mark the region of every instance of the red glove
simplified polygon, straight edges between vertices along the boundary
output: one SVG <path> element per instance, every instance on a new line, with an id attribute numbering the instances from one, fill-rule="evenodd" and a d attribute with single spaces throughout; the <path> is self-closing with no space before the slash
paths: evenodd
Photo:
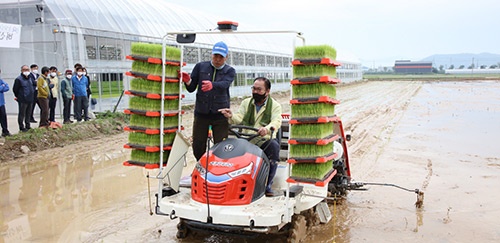
<path id="1" fill-rule="evenodd" d="M 72 96 L 71 100 L 74 100 L 75 96 L 73 93 Z"/>
<path id="2" fill-rule="evenodd" d="M 203 79 L 201 88 L 203 92 L 205 92 L 209 91 L 213 88 L 212 83 L 212 82 L 208 80 L 204 80 Z"/>
<path id="3" fill-rule="evenodd" d="M 182 73 L 178 70 L 177 69 L 178 75 L 178 79 L 185 83 L 188 83 L 191 79 L 190 75 L 186 72 L 182 72 Z"/>

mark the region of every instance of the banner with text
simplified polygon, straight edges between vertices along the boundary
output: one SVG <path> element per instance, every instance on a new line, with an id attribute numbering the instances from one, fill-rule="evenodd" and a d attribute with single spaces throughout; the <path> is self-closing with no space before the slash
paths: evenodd
<path id="1" fill-rule="evenodd" d="M 21 25 L 12 24 L 0 23 L 0 47 L 15 48 L 19 48 L 20 46 Z"/>

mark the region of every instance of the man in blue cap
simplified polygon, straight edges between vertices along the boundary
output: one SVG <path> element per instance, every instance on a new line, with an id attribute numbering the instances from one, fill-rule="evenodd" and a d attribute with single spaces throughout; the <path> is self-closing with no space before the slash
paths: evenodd
<path id="1" fill-rule="evenodd" d="M 183 81 L 188 92 L 193 92 L 197 89 L 194 115 L 193 130 L 192 136 L 193 140 L 192 146 L 194 155 L 197 161 L 202 157 L 206 150 L 209 126 L 212 126 L 214 143 L 217 143 L 228 137 L 229 121 L 217 110 L 230 107 L 230 99 L 229 88 L 235 77 L 236 72 L 234 68 L 225 63 L 228 56 L 228 46 L 223 42 L 217 42 L 213 47 L 211 61 L 198 62 L 192 70 L 191 76 L 187 73 L 179 73 L 179 79 Z"/>

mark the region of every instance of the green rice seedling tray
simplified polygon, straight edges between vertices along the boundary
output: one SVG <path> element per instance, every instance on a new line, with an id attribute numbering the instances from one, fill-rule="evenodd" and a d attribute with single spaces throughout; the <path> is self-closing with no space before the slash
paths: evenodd
<path id="1" fill-rule="evenodd" d="M 170 77 L 177 77 L 180 70 L 180 66 L 174 66 L 160 65 L 148 63 L 146 62 L 135 61 L 132 63 L 132 67 L 131 71 L 141 73 L 145 73 L 158 76 L 161 76 L 163 72 L 163 68 L 165 68 L 165 76 Z"/>
<path id="2" fill-rule="evenodd" d="M 287 182 L 290 183 L 303 183 L 312 184 L 319 187 L 323 187 L 327 185 L 332 179 L 336 174 L 337 172 L 336 170 L 332 168 L 322 179 L 307 178 L 295 177 L 292 176 L 287 179 Z"/>
<path id="3" fill-rule="evenodd" d="M 330 58 L 314 58 L 312 59 L 294 59 L 292 62 L 292 66 L 296 66 L 313 65 L 320 65 L 337 66 L 341 66 L 342 64 Z"/>
<path id="4" fill-rule="evenodd" d="M 125 75 L 132 77 L 141 78 L 152 81 L 161 82 L 162 80 L 162 76 L 160 75 L 153 75 L 145 73 L 130 71 L 125 73 L 127 74 Z M 171 83 L 175 83 L 179 82 L 179 79 L 176 77 L 165 77 L 164 81 L 167 82 Z"/>
<path id="5" fill-rule="evenodd" d="M 161 99 L 149 99 L 144 97 L 138 96 L 134 96 L 129 99 L 129 109 L 143 110 L 146 111 L 157 111 L 162 110 L 162 103 L 163 105 L 163 110 L 174 110 L 179 109 L 179 105 L 180 103 L 179 99 L 166 99 L 162 101 Z"/>
<path id="6" fill-rule="evenodd" d="M 124 145 L 124 148 L 131 149 L 143 150 L 147 152 L 159 152 L 160 150 L 160 146 L 148 146 L 128 143 Z M 172 144 L 164 144 L 163 150 L 166 151 L 168 151 L 172 149 Z"/>
<path id="7" fill-rule="evenodd" d="M 141 78 L 133 78 L 130 82 L 130 90 L 134 90 L 134 91 L 151 93 L 158 94 L 162 93 L 162 86 L 163 84 L 164 88 L 163 92 L 167 94 L 176 94 L 178 95 L 180 91 L 180 87 L 178 82 L 169 82 L 165 83 L 153 81 Z"/>
<path id="8" fill-rule="evenodd" d="M 152 129 L 143 127 L 135 126 L 125 126 L 124 129 L 124 131 L 131 132 L 139 132 L 151 135 L 155 135 L 160 134 L 160 129 Z M 179 130 L 177 126 L 173 127 L 170 127 L 164 128 L 164 133 L 174 133 Z M 185 127 L 181 126 L 180 130 L 184 130 L 184 128 Z"/>
<path id="9" fill-rule="evenodd" d="M 160 65 L 162 64 L 162 58 L 157 58 L 139 55 L 127 55 L 126 58 L 127 60 L 138 61 L 146 62 L 148 63 Z M 180 61 L 172 60 L 166 60 L 165 63 L 165 65 L 176 66 L 180 66 Z M 184 61 L 183 66 L 186 66 L 186 64 Z"/>
<path id="10" fill-rule="evenodd" d="M 301 138 L 293 139 L 295 138 L 289 138 L 288 143 L 293 145 L 302 144 L 322 145 L 326 145 L 340 138 L 340 136 L 336 134 L 331 134 L 321 139 L 317 139 Z"/>
<path id="11" fill-rule="evenodd" d="M 163 143 L 167 145 L 172 144 L 174 140 L 176 133 L 170 133 L 162 135 L 158 134 L 159 135 L 151 135 L 143 133 L 139 133 L 131 132 L 133 133 L 129 133 L 128 142 L 128 144 L 132 145 L 141 146 L 155 147 L 159 147 L 161 144 L 162 136 L 163 138 Z"/>
<path id="12" fill-rule="evenodd" d="M 130 119 L 129 126 L 134 127 L 138 127 L 148 129 L 155 129 L 159 131 L 161 124 L 161 117 L 149 117 L 141 115 L 133 114 L 130 117 Z M 173 127 L 177 128 L 179 125 L 179 121 L 180 117 L 176 115 L 172 115 L 174 116 L 165 116 L 163 119 L 163 127 L 166 128 L 173 128 Z"/>
<path id="13" fill-rule="evenodd" d="M 333 148 L 333 143 L 329 143 L 325 145 L 305 144 L 290 144 L 289 147 L 289 157 L 296 158 L 303 158 L 320 157 L 324 157 L 330 154 L 334 151 Z"/>
<path id="14" fill-rule="evenodd" d="M 321 116 L 319 117 L 312 117 L 296 118 L 292 118 L 289 120 L 289 124 L 314 124 L 318 123 L 337 122 L 341 120 L 336 116 Z"/>
<path id="15" fill-rule="evenodd" d="M 336 67 L 334 66 L 320 65 L 304 65 L 302 66 L 294 66 L 293 69 L 293 77 L 298 78 L 302 78 L 320 76 L 325 76 L 336 77 L 337 75 Z"/>
<path id="16" fill-rule="evenodd" d="M 161 94 L 151 93 L 138 91 L 128 90 L 127 90 L 123 92 L 128 95 L 141 97 L 149 99 L 158 100 L 162 99 L 161 98 Z M 165 100 L 175 100 L 179 99 L 179 95 L 177 94 L 165 94 L 164 97 Z M 186 96 L 182 95 L 181 98 L 183 98 Z"/>
<path id="17" fill-rule="evenodd" d="M 298 139 L 310 139 L 314 140 L 323 139 L 334 134 L 334 125 L 331 121 L 327 123 L 307 124 L 297 124 L 291 125 L 290 129 L 289 138 Z"/>
<path id="18" fill-rule="evenodd" d="M 311 84 L 303 85 L 292 85 L 292 99 L 296 99 L 313 97 L 322 96 L 327 96 L 331 98 L 335 98 L 336 96 L 336 87 L 334 84 L 322 83 L 309 83 Z"/>
<path id="19" fill-rule="evenodd" d="M 311 104 L 324 103 L 336 105 L 340 103 L 341 102 L 328 96 L 320 96 L 318 97 L 298 98 L 290 100 L 290 104 L 294 105 L 301 104 Z"/>
<path id="20" fill-rule="evenodd" d="M 303 85 L 317 83 L 337 84 L 341 82 L 340 79 L 329 77 L 331 76 L 316 76 L 314 77 L 295 78 L 289 82 L 293 85 Z"/>
<path id="21" fill-rule="evenodd" d="M 335 114 L 335 103 L 318 102 L 318 103 L 295 104 L 291 106 L 291 114 L 293 119 L 298 118 L 303 118 L 317 116 L 334 116 Z"/>
<path id="22" fill-rule="evenodd" d="M 322 45 L 311 45 L 297 46 L 294 51 L 294 57 L 298 59 L 322 58 L 327 58 L 336 59 L 337 53 L 335 48 L 329 45 L 324 44 Z"/>
<path id="23" fill-rule="evenodd" d="M 337 154 L 333 152 L 323 156 L 309 157 L 291 157 L 286 161 L 291 164 L 306 163 L 324 163 L 337 157 Z"/>
<path id="24" fill-rule="evenodd" d="M 162 58 L 162 52 L 163 47 L 161 44 L 157 44 L 140 42 L 132 42 L 130 47 L 131 53 L 132 55 L 136 55 L 145 56 L 156 58 Z M 165 49 L 165 53 L 166 59 L 178 61 L 181 59 L 181 52 L 179 48 L 171 46 L 166 46 Z"/>
<path id="25" fill-rule="evenodd" d="M 151 111 L 132 109 L 125 109 L 124 112 L 126 114 L 133 114 L 145 116 L 150 117 L 160 117 L 161 115 L 161 111 Z M 164 116 L 175 116 L 179 114 L 179 111 L 175 111 L 171 110 L 169 111 L 165 111 Z M 184 111 L 180 111 L 181 115 L 185 113 Z"/>

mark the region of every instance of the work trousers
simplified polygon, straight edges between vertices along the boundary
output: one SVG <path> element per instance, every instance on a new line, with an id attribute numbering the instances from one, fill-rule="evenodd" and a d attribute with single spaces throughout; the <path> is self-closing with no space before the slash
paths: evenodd
<path id="1" fill-rule="evenodd" d="M 65 122 L 70 121 L 71 105 L 71 101 L 73 101 L 69 98 L 63 98 L 63 121 Z"/>
<path id="2" fill-rule="evenodd" d="M 0 122 L 2 129 L 2 134 L 7 134 L 9 133 L 7 120 L 7 116 L 6 112 L 5 105 L 1 106 L 0 107 Z"/>
<path id="3" fill-rule="evenodd" d="M 55 122 L 55 110 L 57 102 L 57 98 L 49 98 L 49 121 L 54 122 Z"/>
<path id="4" fill-rule="evenodd" d="M 19 129 L 20 131 L 31 128 L 30 127 L 30 120 L 32 113 L 32 107 L 33 103 L 32 102 L 28 103 L 18 102 L 18 121 Z"/>
<path id="5" fill-rule="evenodd" d="M 49 125 L 49 102 L 48 98 L 44 98 L 38 97 L 38 102 L 40 106 L 41 110 L 40 116 L 39 127 L 45 127 Z"/>
<path id="6" fill-rule="evenodd" d="M 195 116 L 193 124 L 193 131 L 192 135 L 193 139 L 192 147 L 193 149 L 193 153 L 197 162 L 203 155 L 207 149 L 207 143 L 209 126 L 212 125 L 213 137 L 213 142 L 217 143 L 228 137 L 229 128 L 229 124 L 227 118 L 219 119 L 215 120 L 210 118 L 205 117 Z"/>
<path id="7" fill-rule="evenodd" d="M 83 111 L 83 119 L 87 119 L 88 115 L 88 106 L 89 104 L 87 96 L 75 96 L 74 105 L 74 112 L 75 118 L 77 121 L 81 121 L 82 119 L 82 109 Z"/>

